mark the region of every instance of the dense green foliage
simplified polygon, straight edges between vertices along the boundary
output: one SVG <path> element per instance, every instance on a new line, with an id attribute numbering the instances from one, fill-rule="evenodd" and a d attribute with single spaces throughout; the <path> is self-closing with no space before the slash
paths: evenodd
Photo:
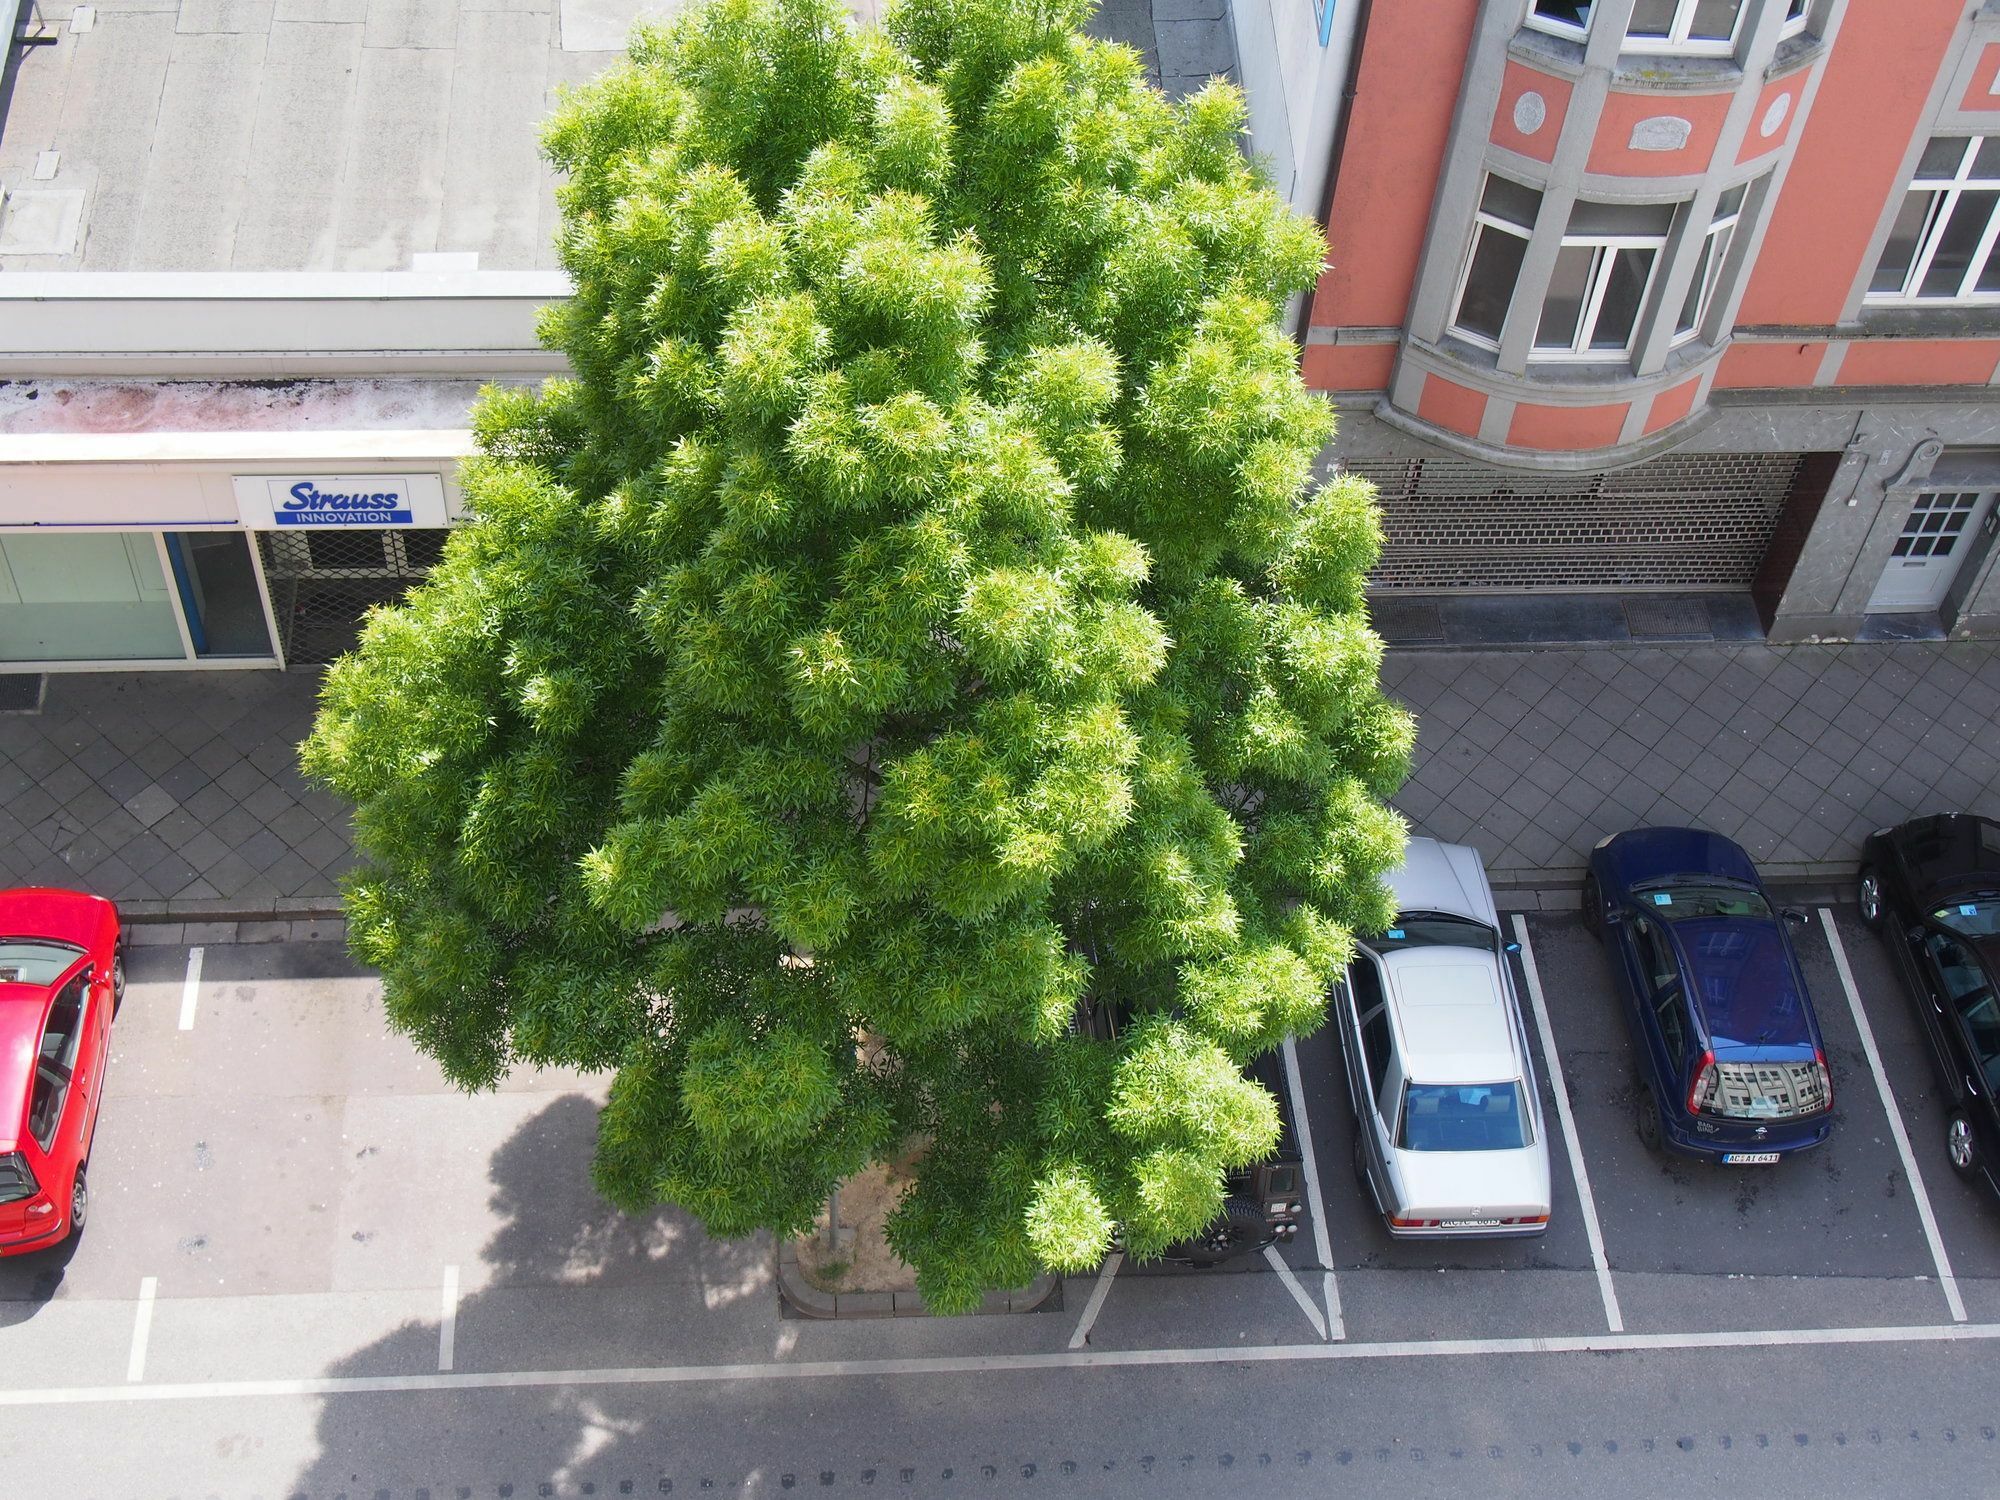
<path id="1" fill-rule="evenodd" d="M 834 1182 L 920 1133 L 931 1149 L 890 1230 L 935 1307 L 1099 1259 L 1115 1224 L 1142 1256 L 1202 1227 L 1220 1208 L 1223 1170 L 1270 1152 L 1276 1112 L 1239 1064 L 1319 1020 L 1354 930 L 1388 920 L 1380 874 L 1400 854 L 1402 823 L 1380 803 L 1405 774 L 1413 726 L 1383 698 L 1360 588 L 1380 541 L 1366 486 L 1312 481 L 1332 416 L 1302 385 L 1280 309 L 1316 278 L 1324 246 L 1241 158 L 1242 97 L 1224 84 L 1174 105 L 1148 86 L 1136 54 L 1080 35 L 1090 0 L 903 0 L 879 30 L 855 30 L 834 0 L 715 0 L 633 40 L 628 61 L 563 104 L 545 139 L 565 179 L 562 254 L 577 291 L 544 325 L 575 378 L 483 397 L 464 485 L 478 522 L 454 532 L 439 568 L 330 672 L 305 765 L 353 802 L 366 859 L 347 896 L 356 952 L 383 972 L 390 1015 L 466 1088 L 489 1087 L 516 1061 L 617 1070 L 594 1172 L 620 1204 L 680 1203 L 719 1233 L 804 1229 Z M 1086 996 L 1127 1018 L 1109 1041 L 1075 1025 Z"/>

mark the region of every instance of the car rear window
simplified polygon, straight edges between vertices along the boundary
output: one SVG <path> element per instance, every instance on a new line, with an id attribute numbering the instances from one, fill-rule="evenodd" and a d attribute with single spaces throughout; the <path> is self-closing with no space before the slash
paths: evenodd
<path id="1" fill-rule="evenodd" d="M 1411 1083 L 1406 1086 L 1397 1142 L 1398 1148 L 1415 1151 L 1455 1152 L 1516 1149 L 1529 1145 L 1531 1138 L 1520 1085 L 1515 1082 L 1474 1085 L 1431 1085 Z"/>
<path id="2" fill-rule="evenodd" d="M 38 939 L 0 938 L 0 982 L 50 985 L 84 953 L 83 949 L 67 944 Z"/>

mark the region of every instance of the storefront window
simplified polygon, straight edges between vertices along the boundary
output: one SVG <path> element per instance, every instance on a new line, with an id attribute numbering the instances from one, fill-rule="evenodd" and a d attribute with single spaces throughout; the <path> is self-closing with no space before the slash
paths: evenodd
<path id="1" fill-rule="evenodd" d="M 196 658 L 271 656 L 270 635 L 261 594 L 251 558 L 248 537 L 237 531 L 198 531 L 166 534 L 165 543 Z"/>
<path id="2" fill-rule="evenodd" d="M 155 532 L 106 532 L 13 533 L 0 535 L 0 661 L 95 661 L 184 659 L 186 654 Z"/>

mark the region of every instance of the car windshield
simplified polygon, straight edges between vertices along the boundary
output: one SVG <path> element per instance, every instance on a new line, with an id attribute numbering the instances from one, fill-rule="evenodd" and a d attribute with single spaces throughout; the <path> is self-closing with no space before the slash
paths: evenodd
<path id="1" fill-rule="evenodd" d="M 1760 893 L 1751 886 L 1713 878 L 1684 877 L 1671 881 L 1656 882 L 1634 888 L 1635 899 L 1653 914 L 1667 921 L 1721 917 L 1771 919 L 1771 909 Z"/>
<path id="2" fill-rule="evenodd" d="M 1953 932 L 1969 937 L 1985 937 L 2000 936 L 2000 892 L 1972 892 L 1932 912 L 1932 919 Z"/>
<path id="3" fill-rule="evenodd" d="M 1406 911 L 1399 914 L 1395 924 L 1368 944 L 1379 953 L 1429 946 L 1465 947 L 1490 952 L 1497 952 L 1497 935 L 1493 928 L 1472 919 L 1451 914 L 1427 911 Z"/>
<path id="4" fill-rule="evenodd" d="M 1530 1144 L 1530 1133 L 1520 1085 L 1514 1082 L 1473 1085 L 1432 1085 L 1412 1083 L 1406 1085 L 1397 1142 L 1400 1149 L 1433 1152 L 1460 1152 L 1517 1149 Z"/>
<path id="5" fill-rule="evenodd" d="M 83 954 L 84 949 L 44 939 L 0 938 L 0 982 L 50 985 Z"/>

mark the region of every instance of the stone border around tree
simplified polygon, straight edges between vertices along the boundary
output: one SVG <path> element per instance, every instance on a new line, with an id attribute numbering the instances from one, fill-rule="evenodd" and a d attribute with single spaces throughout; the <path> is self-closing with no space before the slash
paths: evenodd
<path id="1" fill-rule="evenodd" d="M 788 1240 L 777 1247 L 776 1272 L 782 1310 L 787 1317 L 821 1320 L 837 1320 L 934 1316 L 915 1291 L 825 1292 L 812 1285 L 799 1265 L 795 1247 Z M 1062 1279 L 1047 1273 L 1019 1290 L 989 1292 L 972 1316 L 1000 1315 L 1061 1309 Z"/>

